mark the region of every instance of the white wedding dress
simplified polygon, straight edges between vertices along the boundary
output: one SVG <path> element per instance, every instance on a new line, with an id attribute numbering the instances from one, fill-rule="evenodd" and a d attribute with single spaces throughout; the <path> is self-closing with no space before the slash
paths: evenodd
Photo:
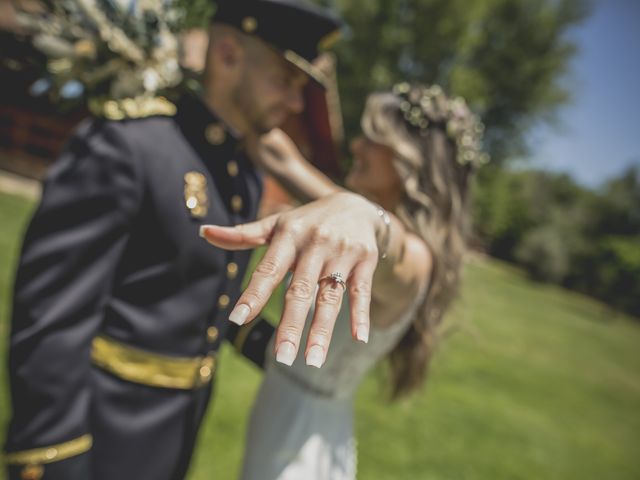
<path id="1" fill-rule="evenodd" d="M 248 428 L 242 474 L 242 480 L 351 480 L 356 478 L 356 443 L 353 431 L 353 396 L 366 373 L 395 346 L 407 329 L 420 302 L 421 294 L 400 319 L 391 326 L 383 329 L 371 327 L 369 342 L 365 344 L 352 339 L 349 315 L 348 298 L 346 294 L 336 323 L 325 364 L 319 369 L 305 365 L 304 352 L 309 323 L 304 333 L 298 355 L 291 367 L 275 362 L 272 343 L 268 349 L 264 378 L 254 404 Z"/>

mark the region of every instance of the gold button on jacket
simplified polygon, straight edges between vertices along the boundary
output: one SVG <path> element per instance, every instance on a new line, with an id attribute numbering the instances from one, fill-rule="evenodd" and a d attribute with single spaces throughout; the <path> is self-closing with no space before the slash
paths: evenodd
<path id="1" fill-rule="evenodd" d="M 205 136 L 208 142 L 214 145 L 220 145 L 225 142 L 226 137 L 226 133 L 224 127 L 218 123 L 208 125 L 205 131 Z"/>
<path id="2" fill-rule="evenodd" d="M 238 273 L 239 268 L 237 264 L 234 262 L 230 262 L 227 266 L 227 277 L 232 280 L 236 278 Z"/>
<path id="3" fill-rule="evenodd" d="M 237 162 L 233 160 L 230 160 L 227 164 L 227 170 L 228 174 L 232 177 L 236 177 L 239 173 L 239 167 Z"/>
<path id="4" fill-rule="evenodd" d="M 233 195 L 231 199 L 231 206 L 233 211 L 237 213 L 241 211 L 243 207 L 243 200 L 241 196 L 237 195 Z"/>
<path id="5" fill-rule="evenodd" d="M 230 302 L 230 298 L 228 295 L 224 294 L 220 296 L 218 300 L 218 304 L 219 308 L 227 308 Z"/>
<path id="6" fill-rule="evenodd" d="M 207 340 L 211 343 L 215 342 L 218 338 L 219 334 L 219 330 L 216 327 L 212 326 L 207 329 Z"/>

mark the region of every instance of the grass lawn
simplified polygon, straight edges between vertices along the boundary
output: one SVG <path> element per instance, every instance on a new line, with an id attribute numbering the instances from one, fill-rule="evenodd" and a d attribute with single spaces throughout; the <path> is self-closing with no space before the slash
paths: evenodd
<path id="1" fill-rule="evenodd" d="M 380 372 L 373 372 L 360 389 L 356 404 L 360 478 L 365 480 L 386 479 L 429 479 L 635 480 L 640 479 L 640 324 L 614 312 L 602 304 L 555 287 L 530 282 L 518 269 L 491 260 L 475 258 L 467 265 L 463 295 L 449 321 L 452 333 L 443 343 L 437 355 L 427 389 L 406 402 L 389 405 L 380 386 Z M 222 351 L 216 396 L 205 420 L 189 480 L 236 479 L 248 411 L 260 379 L 259 372 L 227 349 Z M 19 198 L 0 194 L 0 354 L 5 358 L 10 286 L 20 237 L 33 205 Z M 0 422 L 4 425 L 8 416 L 7 389 L 0 389 Z M 0 385 L 5 385 L 6 373 L 1 368 Z"/>

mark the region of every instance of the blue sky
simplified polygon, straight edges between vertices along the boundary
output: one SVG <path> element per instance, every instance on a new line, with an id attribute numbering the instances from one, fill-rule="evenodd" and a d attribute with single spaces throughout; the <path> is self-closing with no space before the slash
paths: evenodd
<path id="1" fill-rule="evenodd" d="M 533 158 L 527 165 L 568 173 L 583 185 L 596 187 L 605 180 L 619 174 L 631 163 L 640 164 L 640 0 L 595 0 L 591 16 L 569 34 L 577 43 L 579 51 L 573 61 L 570 74 L 566 80 L 573 90 L 573 102 L 559 111 L 560 126 L 543 127 L 532 136 Z"/>

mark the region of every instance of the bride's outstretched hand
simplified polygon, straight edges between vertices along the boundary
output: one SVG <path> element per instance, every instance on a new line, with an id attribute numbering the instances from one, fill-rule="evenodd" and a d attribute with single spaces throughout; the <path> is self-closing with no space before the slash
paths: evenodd
<path id="1" fill-rule="evenodd" d="M 369 311 L 373 276 L 378 260 L 377 236 L 380 226 L 380 219 L 374 206 L 361 196 L 342 191 L 298 208 L 257 221 L 232 227 L 208 226 L 201 227 L 201 235 L 213 245 L 229 250 L 247 249 L 268 244 L 267 251 L 253 273 L 249 283 L 230 314 L 230 320 L 238 324 L 243 324 L 252 320 L 259 314 L 276 288 L 290 270 L 293 274 L 285 296 L 285 305 L 276 335 L 276 360 L 291 365 L 300 347 L 301 336 L 310 307 L 315 299 L 315 311 L 305 349 L 306 364 L 319 367 L 324 363 L 335 323 L 345 290 L 349 292 L 352 335 L 359 340 L 367 343 L 369 334 Z"/>

